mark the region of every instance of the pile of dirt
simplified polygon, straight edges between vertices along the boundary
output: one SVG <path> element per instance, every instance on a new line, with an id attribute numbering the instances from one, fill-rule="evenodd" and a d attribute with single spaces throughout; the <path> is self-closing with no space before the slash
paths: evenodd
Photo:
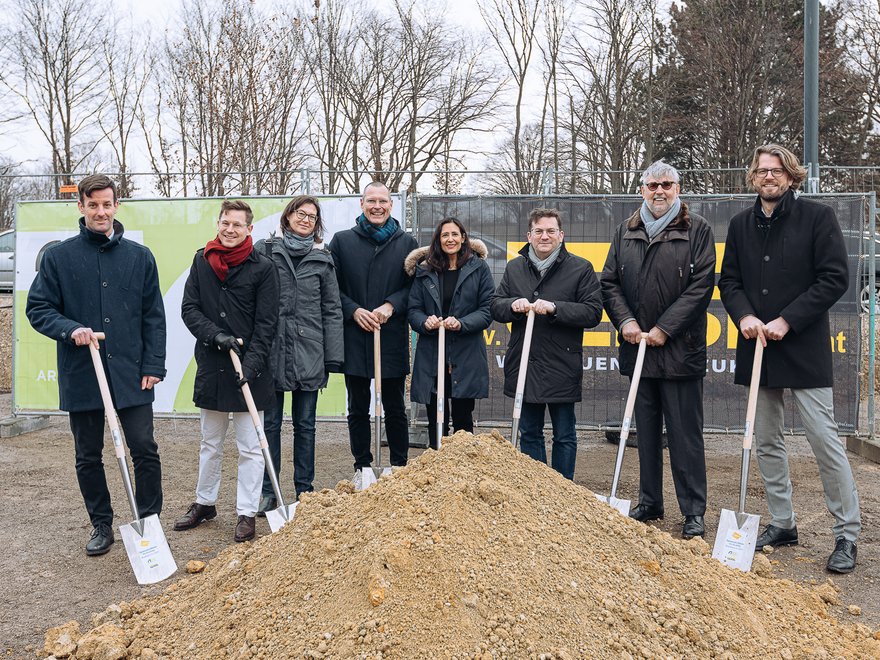
<path id="1" fill-rule="evenodd" d="M 348 483 L 303 498 L 293 522 L 276 534 L 222 552 L 201 572 L 173 584 L 159 597 L 115 605 L 94 618 L 95 629 L 82 637 L 75 622 L 47 633 L 46 654 L 61 650 L 72 658 L 283 658 L 487 658 L 681 657 L 758 658 L 880 657 L 880 636 L 864 625 L 843 625 L 827 614 L 828 601 L 836 592 L 830 583 L 813 592 L 789 582 L 731 570 L 712 559 L 709 547 L 700 538 L 685 542 L 626 518 L 593 497 L 592 493 L 516 451 L 498 433 L 476 436 L 460 433 L 444 442 L 442 452 L 427 451 L 407 467 L 360 494 Z M 770 562 L 758 561 L 764 573 Z"/>

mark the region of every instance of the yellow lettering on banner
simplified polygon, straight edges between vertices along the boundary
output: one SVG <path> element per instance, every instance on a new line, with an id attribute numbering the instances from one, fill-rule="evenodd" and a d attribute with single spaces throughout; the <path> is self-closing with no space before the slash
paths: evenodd
<path id="1" fill-rule="evenodd" d="M 727 321 L 727 349 L 735 349 L 736 347 L 739 330 L 737 326 L 730 317 L 729 315 L 726 315 Z"/>
<path id="2" fill-rule="evenodd" d="M 841 331 L 835 336 L 832 335 L 830 338 L 831 342 L 831 348 L 832 352 L 842 353 L 846 353 L 845 343 L 847 338 L 843 331 Z"/>
<path id="3" fill-rule="evenodd" d="M 722 329 L 721 323 L 712 313 L 707 313 L 707 329 L 706 338 L 707 346 L 711 346 L 720 338 Z"/>
<path id="4" fill-rule="evenodd" d="M 609 347 L 617 345 L 616 338 L 617 333 L 612 325 L 610 330 L 600 331 L 594 330 L 588 331 L 584 331 L 583 336 L 582 346 L 587 347 Z M 610 324 L 610 318 L 604 310 L 599 324 L 606 323 Z"/>
<path id="5" fill-rule="evenodd" d="M 490 331 L 488 330 L 483 330 L 483 334 L 485 342 L 487 346 L 491 346 L 495 336 L 496 332 L 494 329 Z"/>

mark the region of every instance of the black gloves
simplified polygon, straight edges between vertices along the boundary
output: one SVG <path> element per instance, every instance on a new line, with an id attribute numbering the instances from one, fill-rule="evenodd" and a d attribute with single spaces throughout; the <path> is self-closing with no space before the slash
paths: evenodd
<path id="1" fill-rule="evenodd" d="M 342 363 L 336 362 L 325 362 L 324 365 L 326 373 L 342 373 Z"/>
<path id="2" fill-rule="evenodd" d="M 220 332 L 213 337 L 213 342 L 218 351 L 226 352 L 227 354 L 231 349 L 241 358 L 241 347 L 237 340 L 232 336 L 226 333 Z"/>
<path id="3" fill-rule="evenodd" d="M 242 388 L 246 384 L 253 380 L 256 375 L 251 372 L 250 370 L 243 366 L 242 366 L 243 374 L 236 381 L 237 387 Z"/>

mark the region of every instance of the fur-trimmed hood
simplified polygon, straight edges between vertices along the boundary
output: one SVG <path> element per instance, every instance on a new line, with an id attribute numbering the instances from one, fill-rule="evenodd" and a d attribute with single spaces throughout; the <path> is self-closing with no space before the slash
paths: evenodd
<path id="1" fill-rule="evenodd" d="M 416 267 L 426 259 L 429 250 L 429 246 L 423 246 L 411 251 L 405 260 L 404 265 L 405 272 L 411 277 L 415 275 Z M 488 254 L 488 250 L 484 242 L 478 239 L 470 238 L 469 243 L 470 247 L 474 254 L 480 258 L 485 260 Z"/>

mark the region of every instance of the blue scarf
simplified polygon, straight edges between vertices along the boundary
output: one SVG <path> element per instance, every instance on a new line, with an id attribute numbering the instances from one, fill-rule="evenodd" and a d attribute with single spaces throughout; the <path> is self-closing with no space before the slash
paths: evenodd
<path id="1" fill-rule="evenodd" d="M 357 220 L 357 224 L 366 232 L 369 239 L 377 245 L 380 245 L 386 242 L 395 234 L 399 227 L 397 220 L 390 216 L 382 226 L 378 226 L 371 224 L 364 214 L 361 214 Z"/>
<path id="2" fill-rule="evenodd" d="M 680 198 L 676 198 L 667 212 L 659 218 L 655 218 L 650 210 L 646 200 L 643 204 L 640 210 L 640 217 L 645 225 L 649 240 L 652 240 L 672 222 L 680 212 L 681 206 Z"/>
<path id="3" fill-rule="evenodd" d="M 310 234 L 306 237 L 302 237 L 282 227 L 282 241 L 285 247 L 293 257 L 303 256 L 313 249 L 315 244 L 314 237 L 314 233 Z"/>

